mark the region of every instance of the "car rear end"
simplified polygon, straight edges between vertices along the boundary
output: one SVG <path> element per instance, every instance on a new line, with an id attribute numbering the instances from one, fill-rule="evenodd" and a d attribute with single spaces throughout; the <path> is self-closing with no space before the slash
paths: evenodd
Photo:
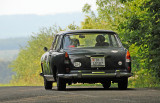
<path id="1" fill-rule="evenodd" d="M 128 77 L 132 76 L 131 71 L 131 60 L 130 55 L 128 50 L 123 47 L 119 39 L 117 34 L 113 32 L 96 32 L 94 33 L 70 33 L 65 35 L 64 37 L 63 46 L 65 53 L 65 58 L 64 62 L 66 66 L 65 68 L 66 72 L 65 74 L 58 74 L 59 77 L 66 79 L 67 82 L 71 84 L 72 83 L 78 83 L 76 82 L 85 83 L 100 83 L 104 84 L 105 82 L 110 83 L 112 80 L 112 82 L 116 82 L 120 84 L 124 84 L 119 82 L 121 82 L 125 79 L 126 80 L 128 84 Z"/>

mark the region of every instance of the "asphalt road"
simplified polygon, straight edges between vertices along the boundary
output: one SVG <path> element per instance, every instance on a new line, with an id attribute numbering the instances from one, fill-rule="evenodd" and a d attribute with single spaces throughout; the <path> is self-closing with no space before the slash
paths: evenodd
<path id="1" fill-rule="evenodd" d="M 0 103 L 160 103 L 160 89 L 149 89 L 145 88 L 141 89 L 136 89 L 130 88 L 127 90 L 119 90 L 116 88 L 112 88 L 108 90 L 103 90 L 103 88 L 101 87 L 67 87 L 67 90 L 65 91 L 57 91 L 55 87 L 51 90 L 46 90 L 42 87 L 0 87 Z"/>

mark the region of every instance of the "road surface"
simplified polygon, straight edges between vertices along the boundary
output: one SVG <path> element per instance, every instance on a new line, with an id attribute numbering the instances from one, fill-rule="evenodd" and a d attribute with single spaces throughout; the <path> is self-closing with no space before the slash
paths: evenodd
<path id="1" fill-rule="evenodd" d="M 93 87 L 95 86 L 89 87 L 82 87 L 74 86 L 76 87 L 69 86 L 66 91 L 57 91 L 55 87 L 51 90 L 46 90 L 42 87 L 0 87 L 0 103 L 160 103 L 160 89 L 156 88 L 157 89 L 150 89 L 144 88 L 138 89 L 130 88 L 127 90 L 119 90 L 116 88 L 111 88 L 108 90 L 103 90 L 103 88 L 101 87 Z"/>

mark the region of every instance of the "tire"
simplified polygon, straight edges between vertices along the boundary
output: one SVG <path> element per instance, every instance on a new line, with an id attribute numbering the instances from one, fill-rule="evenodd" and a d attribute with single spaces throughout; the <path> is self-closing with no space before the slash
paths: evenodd
<path id="1" fill-rule="evenodd" d="M 47 91 L 48 90 L 52 89 L 52 83 L 54 82 L 48 81 L 47 80 L 44 76 L 44 87 Z"/>
<path id="2" fill-rule="evenodd" d="M 66 89 L 66 84 L 65 79 L 58 77 L 57 78 L 57 90 L 61 91 Z"/>
<path id="3" fill-rule="evenodd" d="M 126 90 L 128 86 L 128 77 L 124 77 L 126 78 L 122 78 L 118 83 L 118 88 L 121 90 Z"/>
<path id="4" fill-rule="evenodd" d="M 103 82 L 102 85 L 104 88 L 105 89 L 109 89 L 109 88 L 111 85 L 111 81 L 106 81 L 108 82 Z"/>
<path id="5" fill-rule="evenodd" d="M 56 70 L 56 76 L 57 86 L 57 90 L 60 91 L 67 89 L 66 88 L 66 84 L 65 79 L 58 77 L 58 70 Z"/>

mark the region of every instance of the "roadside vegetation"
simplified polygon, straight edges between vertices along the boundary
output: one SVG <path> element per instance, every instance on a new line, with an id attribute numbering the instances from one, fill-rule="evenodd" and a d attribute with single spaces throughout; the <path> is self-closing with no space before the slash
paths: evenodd
<path id="1" fill-rule="evenodd" d="M 0 83 L 9 83 L 9 82 L 12 78 L 13 73 L 14 74 L 8 67 L 8 65 L 12 62 L 10 61 L 5 61 L 0 59 Z M 4 78 L 5 77 L 7 78 Z"/>
<path id="2" fill-rule="evenodd" d="M 160 0 L 97 0 L 97 5 L 98 7 L 96 12 L 91 10 L 91 6 L 87 4 L 83 6 L 83 12 L 86 13 L 86 17 L 79 27 L 73 24 L 69 25 L 65 30 L 86 29 L 103 29 L 116 31 L 119 35 L 123 44 L 130 52 L 132 59 L 132 72 L 135 74 L 129 80 L 129 87 L 160 87 L 160 8 Z M 46 45 L 49 49 L 53 39 L 53 35 L 59 31 L 63 31 L 60 27 L 52 26 L 54 27 L 42 29 L 40 32 L 33 35 L 28 42 L 28 46 L 21 48 L 20 52 L 16 60 L 12 64 L 11 66 L 16 73 L 11 81 L 11 85 L 21 85 L 25 86 L 32 85 L 43 85 L 43 79 L 38 75 L 41 71 L 40 64 L 40 56 L 44 53 L 43 49 Z"/>

